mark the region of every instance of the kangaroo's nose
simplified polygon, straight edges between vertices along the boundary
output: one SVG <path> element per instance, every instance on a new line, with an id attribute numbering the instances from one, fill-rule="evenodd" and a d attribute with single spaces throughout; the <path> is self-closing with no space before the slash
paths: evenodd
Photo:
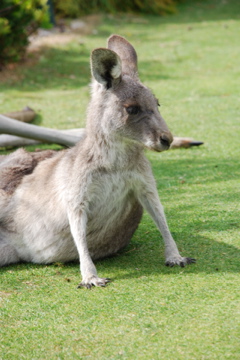
<path id="1" fill-rule="evenodd" d="M 167 135 L 168 134 L 163 133 L 160 137 L 160 142 L 164 147 L 169 148 L 172 141 L 172 137 Z"/>

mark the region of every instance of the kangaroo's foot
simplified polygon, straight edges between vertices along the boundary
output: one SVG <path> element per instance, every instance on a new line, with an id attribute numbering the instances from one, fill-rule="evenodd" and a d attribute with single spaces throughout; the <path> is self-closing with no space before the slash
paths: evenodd
<path id="1" fill-rule="evenodd" d="M 196 259 L 187 257 L 181 257 L 180 255 L 178 256 L 171 256 L 166 259 L 165 265 L 168 266 L 172 267 L 176 265 L 178 265 L 182 267 L 184 267 L 189 264 L 196 263 Z"/>
<path id="2" fill-rule="evenodd" d="M 108 283 L 112 280 L 108 278 L 100 278 L 94 275 L 93 276 L 85 278 L 82 281 L 78 286 L 78 288 L 85 287 L 88 289 L 90 289 L 93 287 L 91 286 L 105 287 L 107 283 Z"/>

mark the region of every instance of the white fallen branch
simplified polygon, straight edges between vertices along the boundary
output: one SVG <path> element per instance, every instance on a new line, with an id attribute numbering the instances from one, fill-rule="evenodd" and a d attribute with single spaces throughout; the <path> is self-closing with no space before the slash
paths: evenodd
<path id="1" fill-rule="evenodd" d="M 3 115 L 0 115 L 0 134 L 6 134 L 15 135 L 26 138 L 31 139 L 37 140 L 41 142 L 52 143 L 68 146 L 72 146 L 76 144 L 80 139 L 79 137 L 73 135 L 67 134 L 58 130 L 51 129 L 43 127 L 35 126 L 37 125 L 23 123 L 16 120 L 11 119 Z"/>
<path id="2" fill-rule="evenodd" d="M 12 148 L 13 147 L 20 147 L 30 145 L 36 145 L 46 143 L 50 143 L 45 141 L 40 141 L 32 139 L 22 137 L 13 135 L 1 134 L 0 137 L 0 147 Z M 56 130 L 58 131 L 62 134 L 71 135 L 73 135 L 76 140 L 76 142 L 83 138 L 85 134 L 85 129 L 83 128 L 79 128 L 81 129 L 76 129 Z M 59 143 L 57 142 L 53 142 L 57 144 Z M 68 146 L 72 146 L 70 145 L 65 145 Z M 64 145 L 66 144 L 62 144 L 60 145 Z"/>

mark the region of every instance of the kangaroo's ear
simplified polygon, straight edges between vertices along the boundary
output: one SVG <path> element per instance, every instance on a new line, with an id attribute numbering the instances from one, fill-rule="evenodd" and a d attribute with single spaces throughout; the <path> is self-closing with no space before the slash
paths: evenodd
<path id="1" fill-rule="evenodd" d="M 94 49 L 91 56 L 91 68 L 93 77 L 100 83 L 104 85 L 108 89 L 119 83 L 121 80 L 121 74 L 122 70 L 121 61 L 119 57 L 115 52 L 108 49 L 102 48 Z"/>
<path id="2" fill-rule="evenodd" d="M 133 46 L 124 38 L 118 35 L 112 35 L 108 40 L 108 48 L 112 50 L 118 54 L 121 59 L 122 63 L 122 72 L 134 78 L 138 77 L 137 59 L 137 55 L 135 50 Z"/>

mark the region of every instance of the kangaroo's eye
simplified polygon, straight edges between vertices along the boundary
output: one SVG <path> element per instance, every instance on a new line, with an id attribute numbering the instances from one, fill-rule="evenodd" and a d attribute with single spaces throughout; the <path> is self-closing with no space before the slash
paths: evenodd
<path id="1" fill-rule="evenodd" d="M 129 115 L 135 115 L 139 113 L 140 109 L 140 107 L 138 106 L 133 105 L 135 106 L 130 106 L 126 107 L 126 110 Z"/>

